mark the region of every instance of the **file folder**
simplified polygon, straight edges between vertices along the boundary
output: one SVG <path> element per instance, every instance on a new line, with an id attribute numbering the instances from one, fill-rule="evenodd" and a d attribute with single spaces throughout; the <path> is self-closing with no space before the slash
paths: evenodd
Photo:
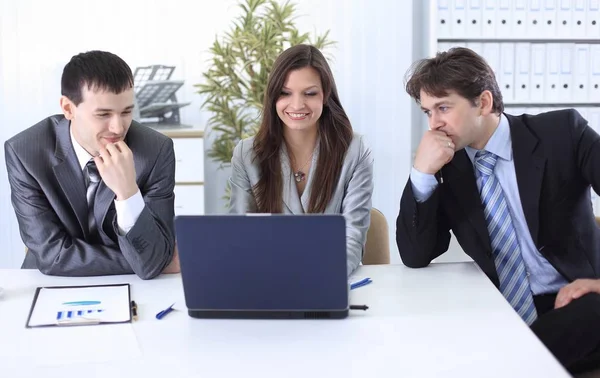
<path id="1" fill-rule="evenodd" d="M 506 38 L 511 36 L 512 20 L 512 7 L 511 0 L 500 0 L 495 4 L 497 4 L 496 13 L 496 37 L 501 38 Z"/>
<path id="2" fill-rule="evenodd" d="M 451 36 L 451 21 L 450 4 L 450 0 L 437 0 L 438 7 L 437 8 L 437 19 L 438 21 L 437 26 L 438 38 L 446 38 Z"/>
<path id="3" fill-rule="evenodd" d="M 500 44 L 501 51 L 500 55 L 501 61 L 500 72 L 501 72 L 499 85 L 501 85 L 500 89 L 503 96 L 504 102 L 509 103 L 514 101 L 514 97 L 515 91 L 514 92 L 515 74 L 515 47 L 514 43 L 505 43 Z"/>
<path id="4" fill-rule="evenodd" d="M 541 20 L 542 18 L 541 28 L 542 32 L 542 36 L 549 38 L 556 36 L 557 32 L 557 0 L 544 0 L 543 3 Z"/>
<path id="5" fill-rule="evenodd" d="M 466 37 L 466 12 L 467 0 L 452 0 L 451 17 L 452 17 L 451 36 L 454 38 L 462 38 Z"/>
<path id="6" fill-rule="evenodd" d="M 526 36 L 533 37 L 538 37 L 542 36 L 542 26 L 543 22 L 542 17 L 542 0 L 529 0 L 527 15 L 527 26 L 526 24 L 527 32 Z"/>
<path id="7" fill-rule="evenodd" d="M 560 44 L 554 43 L 546 44 L 546 52 L 547 56 L 546 61 L 546 70 L 544 94 L 544 98 L 546 102 L 558 102 L 559 97 L 560 75 Z"/>
<path id="8" fill-rule="evenodd" d="M 526 35 L 527 31 L 527 20 L 528 18 L 527 13 L 528 7 L 527 0 L 513 0 L 513 23 L 511 31 L 513 37 L 522 37 Z"/>
<path id="9" fill-rule="evenodd" d="M 515 43 L 515 63 L 516 67 L 514 100 L 517 102 L 527 102 L 530 98 L 529 94 L 530 92 L 530 48 L 530 43 Z"/>
<path id="10" fill-rule="evenodd" d="M 574 58 L 574 44 L 568 43 L 560 44 L 560 71 L 559 102 L 569 102 L 573 101 L 573 80 Z"/>
<path id="11" fill-rule="evenodd" d="M 572 37 L 577 38 L 584 38 L 586 35 L 586 17 L 587 19 L 586 10 L 587 6 L 586 3 L 590 0 L 572 0 L 572 7 L 573 11 L 572 14 L 572 28 L 571 33 Z"/>
<path id="12" fill-rule="evenodd" d="M 533 102 L 542 102 L 544 101 L 546 60 L 546 44 L 540 43 L 531 43 L 531 51 L 530 62 L 531 60 L 530 76 L 531 80 L 530 85 L 530 100 Z"/>
<path id="13" fill-rule="evenodd" d="M 568 38 L 572 36 L 572 10 L 571 6 L 572 0 L 558 0 L 559 2 L 557 10 L 557 37 Z"/>
<path id="14" fill-rule="evenodd" d="M 590 63 L 589 67 L 588 90 L 588 99 L 596 103 L 600 103 L 600 44 L 589 44 L 590 52 Z"/>
<path id="15" fill-rule="evenodd" d="M 585 102 L 589 100 L 589 91 L 588 87 L 590 58 L 589 55 L 589 44 L 575 44 L 575 68 L 573 74 L 573 100 L 577 102 Z M 600 103 L 600 98 L 598 100 Z"/>
<path id="16" fill-rule="evenodd" d="M 496 22 L 497 24 L 496 15 L 496 0 L 484 0 L 482 7 L 482 33 L 481 35 L 485 38 L 492 38 L 496 36 Z"/>
<path id="17" fill-rule="evenodd" d="M 466 20 L 467 22 L 465 26 L 467 36 L 482 36 L 482 4 L 483 0 L 468 0 L 468 4 L 466 12 Z"/>
<path id="18" fill-rule="evenodd" d="M 600 0 L 589 0 L 588 5 L 586 21 L 586 35 L 591 38 L 596 38 L 600 39 Z"/>

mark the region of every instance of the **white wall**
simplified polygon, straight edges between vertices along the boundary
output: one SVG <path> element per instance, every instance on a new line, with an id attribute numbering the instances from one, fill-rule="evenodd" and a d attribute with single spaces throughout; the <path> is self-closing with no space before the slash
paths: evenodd
<path id="1" fill-rule="evenodd" d="M 178 93 L 179 100 L 191 101 L 192 105 L 182 109 L 182 122 L 202 127 L 210 115 L 199 110 L 201 98 L 195 94 L 192 85 L 202 80 L 202 72 L 207 68 L 208 50 L 216 35 L 228 29 L 231 20 L 238 12 L 235 0 L 206 1 L 176 0 L 163 1 L 147 0 L 105 0 L 101 2 L 82 0 L 49 1 L 45 0 L 0 0 L 0 140 L 5 140 L 50 114 L 59 112 L 58 101 L 62 68 L 72 55 L 92 49 L 105 49 L 120 55 L 133 67 L 152 64 L 172 64 L 178 66 L 172 78 L 185 80 L 186 84 Z M 305 31 L 331 31 L 331 38 L 339 43 L 330 51 L 334 57 L 332 66 L 342 101 L 355 129 L 367 136 L 375 155 L 375 187 L 373 205 L 383 211 L 389 222 L 393 262 L 400 262 L 395 243 L 395 224 L 400 196 L 410 170 L 413 133 L 414 106 L 403 90 L 403 76 L 418 51 L 413 45 L 413 11 L 410 3 L 393 0 L 300 0 L 298 25 Z M 22 261 L 23 249 L 10 199 L 3 153 L 0 163 L 0 267 L 18 267 Z M 208 213 L 222 212 L 225 206 L 220 199 L 228 172 L 217 170 L 216 164 L 208 162 L 206 168 L 206 209 Z M 420 1 L 415 0 L 416 7 L 421 7 Z M 208 137 L 205 146 L 211 145 Z M 415 41 L 422 41 L 417 35 Z"/>

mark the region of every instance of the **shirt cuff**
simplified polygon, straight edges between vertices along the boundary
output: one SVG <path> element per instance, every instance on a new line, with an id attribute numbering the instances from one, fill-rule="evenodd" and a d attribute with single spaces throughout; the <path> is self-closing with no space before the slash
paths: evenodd
<path id="1" fill-rule="evenodd" d="M 413 193 L 416 200 L 418 203 L 425 202 L 431 196 L 437 187 L 438 183 L 435 177 L 435 175 L 431 174 L 423 173 L 412 167 L 410 176 Z"/>
<path id="2" fill-rule="evenodd" d="M 121 236 L 126 235 L 134 226 L 145 205 L 142 195 L 139 190 L 132 196 L 125 200 L 120 201 L 116 200 L 114 202 L 117 215 L 117 223 Z"/>

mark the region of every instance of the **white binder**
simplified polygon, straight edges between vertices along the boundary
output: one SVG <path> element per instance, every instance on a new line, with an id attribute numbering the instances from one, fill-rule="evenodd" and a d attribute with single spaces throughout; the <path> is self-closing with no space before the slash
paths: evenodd
<path id="1" fill-rule="evenodd" d="M 589 53 L 589 44 L 575 44 L 575 56 L 574 60 L 575 64 L 573 74 L 573 100 L 577 102 L 585 102 L 590 100 L 588 96 L 589 90 L 588 86 L 590 58 Z"/>
<path id="2" fill-rule="evenodd" d="M 544 0 L 542 6 L 542 15 L 541 17 L 542 21 L 541 26 L 542 34 L 545 38 L 549 38 L 554 37 L 557 33 L 557 0 Z"/>
<path id="3" fill-rule="evenodd" d="M 588 5 L 586 23 L 587 27 L 586 31 L 586 35 L 591 38 L 600 38 L 600 0 L 589 0 Z"/>
<path id="4" fill-rule="evenodd" d="M 530 98 L 531 102 L 537 102 L 535 103 L 543 102 L 545 98 L 546 55 L 546 44 L 542 43 L 531 43 L 531 53 L 530 60 L 531 64 L 530 73 Z"/>
<path id="5" fill-rule="evenodd" d="M 560 46 L 560 75 L 559 98 L 559 102 L 569 102 L 573 101 L 573 81 L 574 59 L 574 44 L 570 43 L 562 43 Z"/>
<path id="6" fill-rule="evenodd" d="M 439 38 L 446 38 L 451 36 L 451 19 L 450 4 L 450 0 L 437 0 L 437 32 Z"/>
<path id="7" fill-rule="evenodd" d="M 497 81 L 500 86 L 500 66 L 501 68 L 500 59 L 500 43 L 483 43 L 483 53 L 482 55 L 488 64 L 493 70 Z"/>
<path id="8" fill-rule="evenodd" d="M 501 38 L 506 38 L 511 36 L 512 20 L 512 0 L 500 0 L 497 2 L 496 15 L 496 37 Z"/>
<path id="9" fill-rule="evenodd" d="M 542 35 L 543 22 L 542 15 L 543 15 L 542 10 L 542 0 L 529 0 L 528 8 L 527 13 L 527 24 L 526 22 L 527 33 L 526 35 L 530 37 L 541 37 Z"/>
<path id="10" fill-rule="evenodd" d="M 600 44 L 589 44 L 590 52 L 590 63 L 589 67 L 588 88 L 588 99 L 596 103 L 600 103 Z"/>
<path id="11" fill-rule="evenodd" d="M 528 4 L 527 0 L 513 0 L 513 23 L 511 28 L 511 32 L 513 37 L 522 37 L 526 36 L 527 30 L 527 23 L 528 15 L 527 17 Z"/>
<path id="12" fill-rule="evenodd" d="M 452 22 L 451 25 L 451 36 L 454 38 L 462 38 L 467 37 L 466 32 L 466 14 L 467 0 L 454 0 L 450 3 L 452 4 L 451 13 Z"/>
<path id="13" fill-rule="evenodd" d="M 483 0 L 468 0 L 468 4 L 466 12 L 466 23 L 465 27 L 467 36 L 482 36 L 482 6 Z"/>
<path id="14" fill-rule="evenodd" d="M 485 38 L 492 38 L 496 36 L 496 25 L 497 21 L 496 16 L 496 0 L 484 0 L 482 6 L 482 36 Z"/>
<path id="15" fill-rule="evenodd" d="M 586 35 L 586 22 L 587 16 L 586 12 L 587 4 L 588 0 L 573 0 L 572 5 L 573 12 L 572 13 L 572 29 L 571 33 L 572 37 L 577 38 L 584 38 Z"/>
<path id="16" fill-rule="evenodd" d="M 544 95 L 544 100 L 547 102 L 557 102 L 559 98 L 560 76 L 560 44 L 554 43 L 546 44 L 546 69 Z"/>
<path id="17" fill-rule="evenodd" d="M 530 43 L 515 43 L 515 83 L 514 98 L 515 102 L 528 102 L 530 99 L 530 57 Z"/>
<path id="18" fill-rule="evenodd" d="M 572 0 L 558 0 L 559 2 L 557 9 L 557 37 L 568 38 L 572 36 Z"/>
<path id="19" fill-rule="evenodd" d="M 481 56 L 483 56 L 483 49 L 484 43 L 478 42 L 468 42 L 466 45 L 466 47 L 472 50 L 476 53 Z"/>
<path id="20" fill-rule="evenodd" d="M 515 91 L 514 92 L 515 75 L 515 47 L 514 43 L 506 43 L 500 43 L 501 52 L 500 53 L 501 62 L 500 67 L 500 78 L 499 83 L 502 87 L 500 89 L 505 103 L 514 102 L 514 97 Z"/>

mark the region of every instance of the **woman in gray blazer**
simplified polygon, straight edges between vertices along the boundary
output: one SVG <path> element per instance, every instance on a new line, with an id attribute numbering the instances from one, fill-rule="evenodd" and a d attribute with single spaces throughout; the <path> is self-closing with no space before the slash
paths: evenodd
<path id="1" fill-rule="evenodd" d="M 348 275 L 360 265 L 370 220 L 371 200 L 373 188 L 373 157 L 362 136 L 354 134 L 349 120 L 340 102 L 331 70 L 325 58 L 317 48 L 307 45 L 297 45 L 286 50 L 276 60 L 269 78 L 265 94 L 261 127 L 256 136 L 242 140 L 235 148 L 232 159 L 231 194 L 230 208 L 232 213 L 276 213 L 293 214 L 314 213 L 343 214 L 346 221 Z M 302 230 L 298 230 L 298 236 L 303 237 Z"/>

